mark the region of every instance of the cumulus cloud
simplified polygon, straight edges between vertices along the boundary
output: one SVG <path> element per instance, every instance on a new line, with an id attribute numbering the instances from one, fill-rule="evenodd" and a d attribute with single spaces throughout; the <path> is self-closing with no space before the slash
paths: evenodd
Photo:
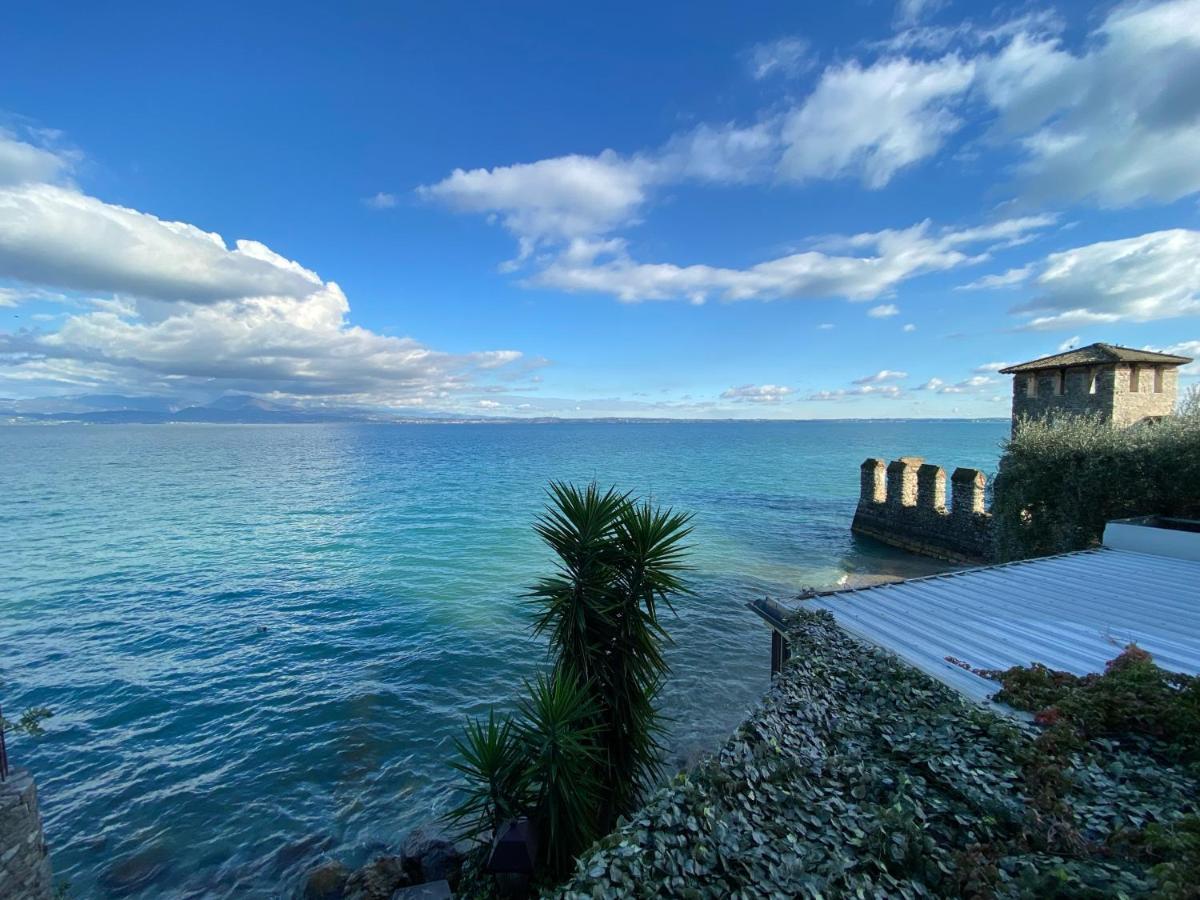
<path id="1" fill-rule="evenodd" d="M 1021 34 L 979 67 L 981 92 L 1000 113 L 1002 128 L 1019 136 L 1024 155 L 1021 171 L 1027 191 L 1040 198 L 1088 199 L 1110 208 L 1148 200 L 1169 202 L 1200 190 L 1200 94 L 1194 88 L 1200 76 L 1200 0 L 1170 0 L 1155 4 L 1125 4 L 1114 9 L 1092 35 L 1085 52 L 1075 55 L 1064 49 L 1058 37 Z"/>
<path id="2" fill-rule="evenodd" d="M 498 372 L 534 364 L 512 350 L 454 354 L 436 351 L 412 339 L 380 335 L 350 322 L 350 306 L 339 286 L 255 241 L 239 240 L 230 248 L 219 234 L 99 200 L 68 185 L 25 180 L 0 189 L 0 278 L 14 285 L 0 289 L 0 306 L 36 299 L 68 299 L 50 289 L 65 290 L 81 312 L 67 315 L 57 331 L 30 329 L 0 335 L 0 382 L 44 388 L 113 388 L 168 392 L 189 389 L 210 394 L 231 390 L 299 398 L 329 398 L 393 406 L 451 403 L 468 392 L 485 389 Z M 31 171 L 31 177 L 48 177 L 65 168 L 44 167 Z"/>
<path id="3" fill-rule="evenodd" d="M 881 385 L 870 384 L 848 389 L 826 390 L 818 391 L 808 395 L 807 399 L 817 401 L 830 401 L 862 396 L 876 395 L 889 398 L 897 398 L 904 392 L 899 386 L 886 384 Z"/>
<path id="4" fill-rule="evenodd" d="M 35 183 L 59 181 L 69 174 L 74 165 L 73 155 L 52 151 L 18 139 L 12 132 L 0 128 L 0 188 Z"/>
<path id="5" fill-rule="evenodd" d="M 910 323 L 906 323 L 902 328 L 902 332 L 909 333 L 917 331 L 917 325 Z"/>
<path id="6" fill-rule="evenodd" d="M 735 183 L 761 178 L 776 144 L 773 121 L 747 126 L 705 124 L 675 136 L 655 151 L 625 157 L 610 149 L 593 156 L 575 154 L 493 168 L 457 169 L 439 182 L 416 189 L 419 196 L 459 211 L 492 215 L 519 241 L 521 261 L 539 247 L 599 236 L 634 222 L 653 188 L 686 180 Z"/>
<path id="7" fill-rule="evenodd" d="M 867 315 L 873 318 L 884 318 L 898 315 L 900 312 L 899 308 L 893 304 L 882 304 L 869 309 Z"/>
<path id="8" fill-rule="evenodd" d="M 901 380 L 909 377 L 907 372 L 883 369 L 873 374 L 854 380 L 853 384 L 857 385 L 876 384 L 894 380 Z"/>
<path id="9" fill-rule="evenodd" d="M 984 259 L 988 249 L 1044 227 L 1053 221 L 1052 217 L 1039 216 L 1008 220 L 977 228 L 936 230 L 928 220 L 906 229 L 892 229 L 826 241 L 821 249 L 792 254 L 740 269 L 702 265 L 681 266 L 668 263 L 639 263 L 631 257 L 623 240 L 573 241 L 565 251 L 531 278 L 528 283 L 573 292 L 608 293 L 625 302 L 684 299 L 699 303 L 713 296 L 726 301 L 840 297 L 856 301 L 871 300 L 889 292 L 904 280 L 923 273 L 946 270 Z M 884 304 L 868 313 L 877 317 L 899 314 L 895 304 Z"/>
<path id="10" fill-rule="evenodd" d="M 457 169 L 440 182 L 417 189 L 421 196 L 445 203 L 458 210 L 496 215 L 506 228 L 521 240 L 526 255 L 542 240 L 566 240 L 606 232 L 628 221 L 644 201 L 649 172 L 646 167 L 607 150 L 597 156 L 571 155 L 522 164 L 467 170 Z"/>
<path id="11" fill-rule="evenodd" d="M 1002 369 L 1009 367 L 1013 363 L 1002 361 L 997 362 L 988 362 L 976 367 L 973 371 L 978 374 L 985 374 L 998 372 Z"/>
<path id="12" fill-rule="evenodd" d="M 786 107 L 769 109 L 755 124 L 705 123 L 656 147 L 623 154 L 608 149 L 594 156 L 576 154 L 493 168 L 458 169 L 438 183 L 418 188 L 421 195 L 460 210 L 492 216 L 517 237 L 521 262 L 546 244 L 559 248 L 576 239 L 598 240 L 638 221 L 657 190 L 686 181 L 772 184 L 852 177 L 871 190 L 884 187 L 903 170 L 935 157 L 973 116 L 986 133 L 982 143 L 1015 151 L 1017 186 L 1027 202 L 1058 198 L 1121 206 L 1148 200 L 1168 202 L 1200 190 L 1200 93 L 1192 88 L 1200 77 L 1200 0 L 1118 5 L 1075 51 L 1067 47 L 1053 14 L 1028 14 L 997 25 L 916 26 L 851 58 L 826 66 L 808 93 Z M 749 55 L 753 74 L 764 77 L 808 64 L 803 38 L 787 37 L 755 47 Z M 939 4 L 930 0 L 903 0 L 896 13 L 901 24 L 911 24 Z M 1016 268 L 966 285 L 974 289 L 1020 285 L 1028 273 Z"/>
<path id="13" fill-rule="evenodd" d="M 80 291 L 128 294 L 150 299 L 203 303 L 220 300 L 273 295 L 303 298 L 322 287 L 317 275 L 275 254 L 258 242 L 243 240 L 230 249 L 219 236 L 189 224 L 164 220 L 126 207 L 109 204 L 72 189 L 48 184 L 33 184 L 0 190 L 0 275 L 34 284 Z"/>
<path id="14" fill-rule="evenodd" d="M 729 388 L 721 393 L 720 399 L 738 402 L 765 403 L 776 403 L 792 393 L 792 388 L 784 386 L 771 384 L 756 385 L 752 384 L 747 384 Z"/>
<path id="15" fill-rule="evenodd" d="M 812 95 L 786 118 L 781 137 L 785 145 L 779 169 L 785 177 L 800 181 L 847 176 L 859 178 L 865 186 L 875 189 L 885 186 L 898 170 L 934 154 L 962 123 L 951 107 L 970 85 L 974 77 L 974 65 L 952 54 L 928 63 L 904 58 L 886 59 L 864 68 L 855 60 L 826 70 Z"/>
<path id="16" fill-rule="evenodd" d="M 1148 321 L 1194 314 L 1200 310 L 1200 230 L 1170 229 L 1119 240 L 1105 241 L 1054 253 L 1024 268 L 1021 281 L 1034 296 L 1014 309 L 1027 320 L 1020 327 L 1026 330 L 1066 329 L 1122 321 Z"/>
<path id="17" fill-rule="evenodd" d="M 993 388 L 999 381 L 988 375 L 979 374 L 955 383 L 948 383 L 938 377 L 932 377 L 916 390 L 928 391 L 941 394 L 960 394 L 985 392 Z"/>

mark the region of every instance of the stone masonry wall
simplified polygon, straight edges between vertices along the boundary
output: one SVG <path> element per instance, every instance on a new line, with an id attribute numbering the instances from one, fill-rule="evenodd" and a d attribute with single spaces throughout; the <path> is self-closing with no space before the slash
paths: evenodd
<path id="1" fill-rule="evenodd" d="M 1115 365 L 1100 365 L 1070 368 L 1063 370 L 1047 370 L 1016 375 L 1013 380 L 1012 416 L 1014 425 L 1021 418 L 1040 419 L 1056 411 L 1076 414 L 1093 413 L 1107 419 L 1112 417 L 1115 385 Z M 1034 396 L 1028 394 L 1028 383 L 1031 378 L 1035 383 Z M 1060 394 L 1058 383 L 1060 372 L 1063 380 L 1062 392 Z M 1095 392 L 1091 390 L 1093 376 L 1095 380 Z"/>
<path id="2" fill-rule="evenodd" d="M 985 508 L 986 475 L 975 469 L 957 468 L 951 477 L 952 493 L 950 507 L 946 506 L 946 474 L 944 468 L 924 463 L 921 457 L 903 457 L 886 465 L 882 459 L 870 458 L 862 463 L 860 497 L 851 531 L 908 551 L 961 563 L 984 563 L 992 558 L 992 520 Z"/>
<path id="3" fill-rule="evenodd" d="M 1138 392 L 1132 392 L 1133 366 L 1121 365 L 1115 370 L 1115 395 L 1113 409 L 1113 422 L 1119 426 L 1133 425 L 1147 418 L 1163 417 L 1173 415 L 1176 401 L 1178 372 L 1176 367 L 1138 366 Z M 1161 369 L 1161 390 L 1155 391 L 1155 368 Z"/>
<path id="4" fill-rule="evenodd" d="M 1012 410 L 1014 426 L 1020 418 L 1043 418 L 1054 412 L 1097 414 L 1119 426 L 1128 426 L 1149 418 L 1173 415 L 1176 400 L 1178 372 L 1174 366 L 1138 365 L 1138 391 L 1132 391 L 1133 367 L 1127 363 L 1076 367 L 1018 374 L 1014 377 Z M 1034 384 L 1032 397 L 1028 389 L 1031 378 Z M 1156 391 L 1156 371 L 1160 390 Z"/>
<path id="5" fill-rule="evenodd" d="M 6 900 L 50 900 L 53 894 L 51 869 L 38 808 L 36 785 L 28 770 L 14 767 L 6 780 L 0 783 L 0 896 Z"/>

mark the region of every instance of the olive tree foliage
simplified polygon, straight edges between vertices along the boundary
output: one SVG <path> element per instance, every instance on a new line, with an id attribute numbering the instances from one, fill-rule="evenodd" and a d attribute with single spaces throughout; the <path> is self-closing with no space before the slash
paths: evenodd
<path id="1" fill-rule="evenodd" d="M 1195 387 L 1184 397 L 1177 415 L 1158 422 L 1126 428 L 1116 427 L 1095 417 L 1066 415 L 1047 420 L 1022 420 L 1003 449 L 992 508 L 995 524 L 996 556 L 1001 560 L 1013 560 L 1087 548 L 1099 544 L 1106 522 L 1113 519 L 1152 514 L 1200 519 L 1200 392 Z"/>

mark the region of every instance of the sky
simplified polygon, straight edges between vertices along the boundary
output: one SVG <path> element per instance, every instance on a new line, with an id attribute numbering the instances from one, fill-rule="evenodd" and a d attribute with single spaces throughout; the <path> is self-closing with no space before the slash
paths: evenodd
<path id="1" fill-rule="evenodd" d="M 1200 357 L 1200 1 L 980 5 L 962 0 L 850 0 L 844 3 L 380 4 L 376 3 L 10 4 L 0 32 L 0 398 L 152 394 L 184 406 L 244 392 L 286 404 L 471 415 L 791 418 L 1008 416 L 1011 386 L 999 367 L 1098 340 Z"/>

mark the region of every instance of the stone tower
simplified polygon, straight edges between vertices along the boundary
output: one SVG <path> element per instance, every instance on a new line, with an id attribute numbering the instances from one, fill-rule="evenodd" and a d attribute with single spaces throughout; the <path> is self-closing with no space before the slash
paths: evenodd
<path id="1" fill-rule="evenodd" d="M 1021 418 L 1045 418 L 1058 412 L 1095 414 L 1121 427 L 1172 415 L 1175 406 L 1177 390 L 1177 367 L 1192 362 L 1190 358 L 1099 343 L 1008 367 L 999 372 L 1014 375 L 1012 411 L 1013 425 Z"/>

